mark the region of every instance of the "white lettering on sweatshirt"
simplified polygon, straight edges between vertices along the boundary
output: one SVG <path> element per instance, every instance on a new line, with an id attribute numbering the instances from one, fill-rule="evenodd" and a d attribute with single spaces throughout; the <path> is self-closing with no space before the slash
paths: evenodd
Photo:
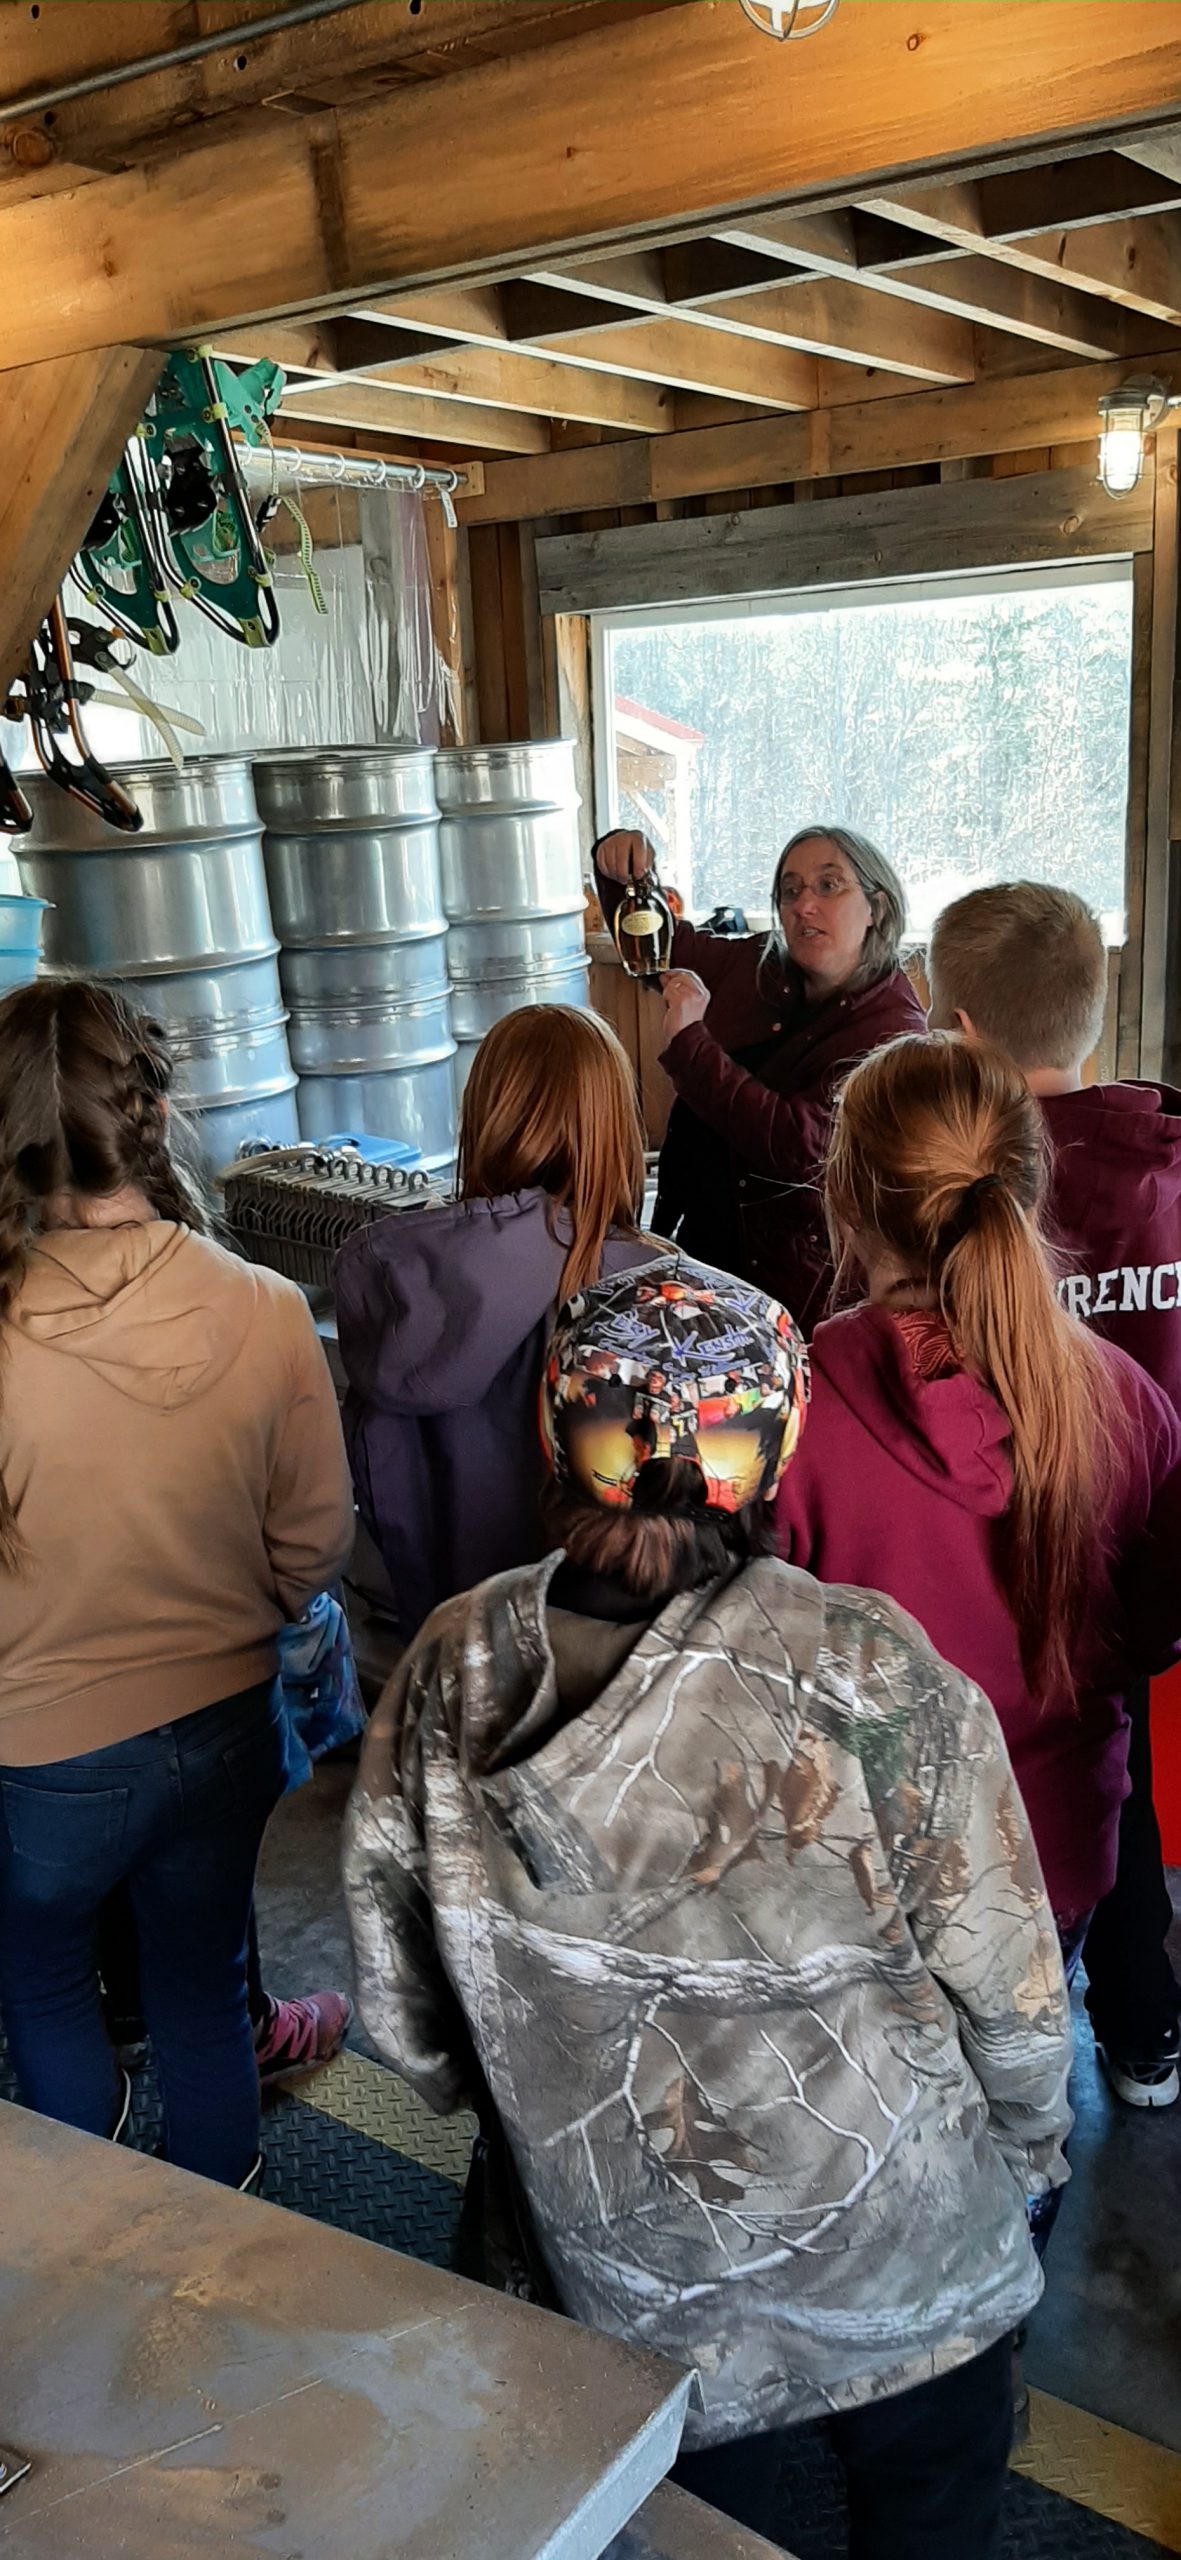
<path id="1" fill-rule="evenodd" d="M 1181 1261 L 1171 1261 L 1155 1266 L 1127 1266 L 1101 1272 L 1096 1277 L 1082 1272 L 1065 1275 L 1058 1283 L 1058 1296 L 1069 1312 L 1085 1321 L 1107 1314 L 1154 1311 L 1169 1312 L 1181 1310 Z"/>

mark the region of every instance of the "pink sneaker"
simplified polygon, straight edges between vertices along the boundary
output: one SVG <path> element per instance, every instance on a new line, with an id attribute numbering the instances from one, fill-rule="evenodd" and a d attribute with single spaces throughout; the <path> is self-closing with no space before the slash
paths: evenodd
<path id="1" fill-rule="evenodd" d="M 310 2076 L 332 2062 L 341 2049 L 354 2015 L 353 2003 L 343 1994 L 330 1989 L 300 1999 L 283 2001 L 268 1997 L 268 2020 L 255 2031 L 255 2049 L 261 2089 L 265 2090 Z"/>

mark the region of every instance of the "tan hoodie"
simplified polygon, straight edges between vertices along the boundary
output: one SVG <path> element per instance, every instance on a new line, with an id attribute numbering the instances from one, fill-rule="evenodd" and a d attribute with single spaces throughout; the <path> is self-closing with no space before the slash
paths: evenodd
<path id="1" fill-rule="evenodd" d="M 0 1460 L 28 1556 L 16 1572 L 0 1571 L 0 1765 L 27 1766 L 90 1752 L 176 1719 L 274 1675 L 277 1629 L 338 1575 L 353 1541 L 352 1499 L 334 1392 L 308 1306 L 294 1285 L 169 1222 L 55 1232 L 38 1240 L 9 1320 L 0 1327 Z"/>

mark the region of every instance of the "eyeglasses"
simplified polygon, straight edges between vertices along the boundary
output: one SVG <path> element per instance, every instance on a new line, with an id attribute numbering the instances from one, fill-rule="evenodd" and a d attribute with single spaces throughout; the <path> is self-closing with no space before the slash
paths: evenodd
<path id="1" fill-rule="evenodd" d="M 778 893 L 779 910 L 793 909 L 801 897 L 811 894 L 824 900 L 847 894 L 855 884 L 835 872 L 823 873 L 816 881 L 810 883 L 794 882 L 789 877 L 781 883 Z"/>

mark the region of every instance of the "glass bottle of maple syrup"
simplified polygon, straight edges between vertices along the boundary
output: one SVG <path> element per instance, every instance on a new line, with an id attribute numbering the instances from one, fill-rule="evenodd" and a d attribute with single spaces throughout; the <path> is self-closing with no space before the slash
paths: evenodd
<path id="1" fill-rule="evenodd" d="M 649 986 L 657 986 L 670 966 L 675 925 L 673 914 L 651 870 L 638 879 L 629 877 L 612 923 L 613 937 L 622 965 L 632 977 Z"/>

